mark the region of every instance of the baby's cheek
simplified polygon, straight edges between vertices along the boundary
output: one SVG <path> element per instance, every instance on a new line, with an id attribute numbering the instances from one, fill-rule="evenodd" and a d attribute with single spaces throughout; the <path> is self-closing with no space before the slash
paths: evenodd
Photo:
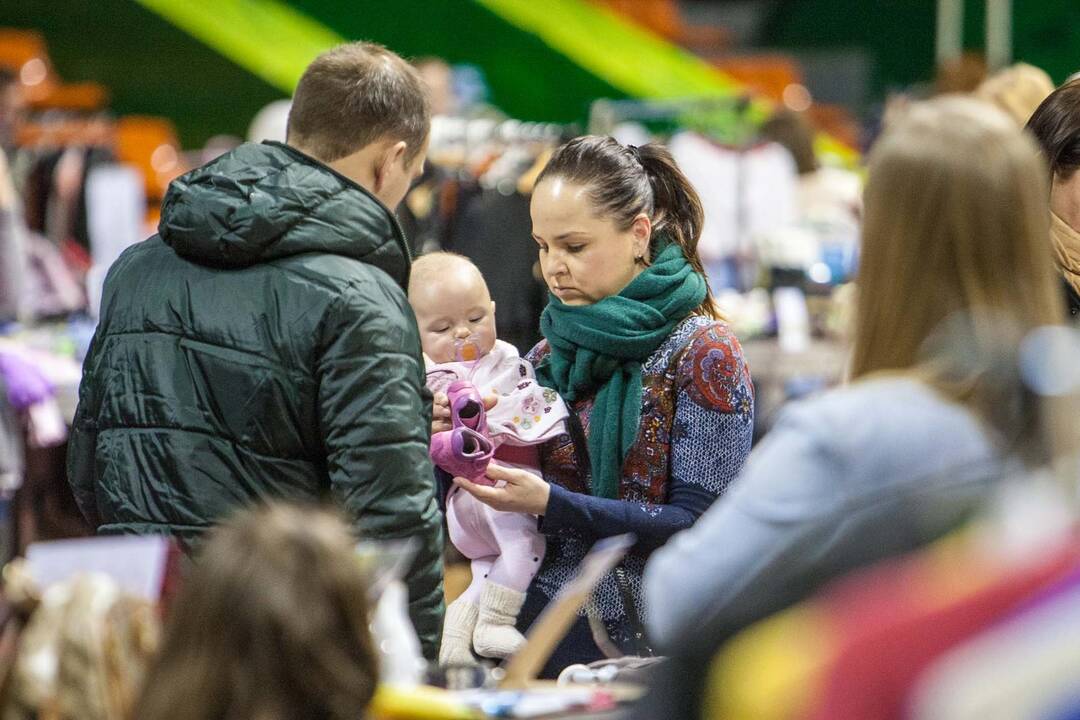
<path id="1" fill-rule="evenodd" d="M 496 326 L 493 318 L 489 318 L 478 331 L 479 347 L 481 356 L 485 356 L 491 352 L 494 348 L 497 338 Z"/>
<path id="2" fill-rule="evenodd" d="M 422 334 L 421 339 L 422 350 L 433 362 L 439 364 L 449 362 L 453 358 L 447 359 L 445 344 L 438 337 L 434 337 L 426 334 Z"/>

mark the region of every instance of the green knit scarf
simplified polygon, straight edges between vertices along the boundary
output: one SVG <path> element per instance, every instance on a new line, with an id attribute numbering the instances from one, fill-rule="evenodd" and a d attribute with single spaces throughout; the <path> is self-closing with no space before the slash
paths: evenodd
<path id="1" fill-rule="evenodd" d="M 642 364 L 664 341 L 676 326 L 704 301 L 707 292 L 705 278 L 692 268 L 679 245 L 669 242 L 661 245 L 653 263 L 617 295 L 607 297 L 592 305 L 571 307 L 552 296 L 541 318 L 541 330 L 550 347 L 550 354 L 535 368 L 540 385 L 553 387 L 568 403 L 595 392 L 588 442 L 594 496 L 617 499 L 622 466 L 637 435 L 640 421 L 642 389 Z"/>

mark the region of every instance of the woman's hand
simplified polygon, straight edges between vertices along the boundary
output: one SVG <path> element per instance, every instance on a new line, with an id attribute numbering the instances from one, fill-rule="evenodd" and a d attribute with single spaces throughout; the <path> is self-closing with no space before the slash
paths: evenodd
<path id="1" fill-rule="evenodd" d="M 434 395 L 432 414 L 432 424 L 431 428 L 432 434 L 452 430 L 451 415 L 448 397 L 446 393 L 440 392 Z M 485 411 L 491 410 L 496 405 L 498 400 L 496 396 L 488 396 L 483 399 Z"/>
<path id="2" fill-rule="evenodd" d="M 432 424 L 431 428 L 432 434 L 449 430 L 452 428 L 451 421 L 451 415 L 447 393 L 439 392 L 434 395 L 432 414 Z"/>
<path id="3" fill-rule="evenodd" d="M 485 476 L 494 481 L 505 481 L 505 485 L 501 487 L 479 485 L 461 477 L 455 477 L 454 482 L 482 502 L 496 510 L 508 512 L 520 512 L 538 515 L 546 514 L 550 492 L 550 488 L 547 482 L 529 471 L 505 467 L 490 463 Z"/>

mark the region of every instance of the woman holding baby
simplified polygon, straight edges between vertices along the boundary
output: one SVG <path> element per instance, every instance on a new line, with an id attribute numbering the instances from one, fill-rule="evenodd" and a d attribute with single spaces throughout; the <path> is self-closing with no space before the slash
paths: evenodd
<path id="1" fill-rule="evenodd" d="M 597 588 L 593 608 L 611 640 L 627 655 L 649 652 L 641 623 L 645 615 L 640 582 L 648 555 L 676 533 L 691 526 L 738 474 L 750 449 L 753 423 L 753 397 L 748 370 L 737 340 L 718 315 L 696 250 L 704 215 L 696 192 L 662 146 L 624 146 L 610 138 L 582 137 L 558 149 L 537 181 L 531 204 L 533 233 L 551 300 L 540 321 L 545 339 L 528 354 L 540 386 L 556 389 L 570 410 L 565 432 L 540 446 L 540 476 L 525 470 L 491 464 L 486 476 L 499 484 L 493 487 L 456 478 L 457 485 L 496 510 L 536 515 L 548 548 L 540 568 L 525 594 L 517 625 L 524 631 L 575 572 L 592 543 L 601 538 L 632 532 L 638 540 L 630 555 Z M 595 661 L 603 656 L 583 615 L 553 654 L 542 676 L 551 677 L 570 664 Z M 436 404 L 436 424 L 449 415 L 448 407 Z"/>

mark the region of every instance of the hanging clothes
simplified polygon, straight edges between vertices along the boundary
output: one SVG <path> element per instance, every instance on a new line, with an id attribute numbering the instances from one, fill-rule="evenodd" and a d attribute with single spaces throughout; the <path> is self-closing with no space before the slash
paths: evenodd
<path id="1" fill-rule="evenodd" d="M 0 375 L 0 496 L 8 495 L 16 490 L 22 483 L 24 468 L 23 429 L 20 418 L 14 406 L 8 399 L 8 388 L 4 378 Z"/>
<path id="2" fill-rule="evenodd" d="M 414 257 L 424 253 L 441 249 L 447 214 L 443 197 L 443 187 L 450 179 L 448 173 L 430 162 L 425 165 L 424 173 L 414 184 L 397 210 L 397 216 Z"/>
<path id="3" fill-rule="evenodd" d="M 26 242 L 26 231 L 21 212 L 20 204 L 5 152 L 0 148 L 0 324 L 21 318 L 26 309 L 25 296 L 25 280 L 28 268 Z"/>
<path id="4" fill-rule="evenodd" d="M 741 287 L 744 283 L 738 272 L 730 267 L 732 262 L 753 255 L 757 237 L 794 223 L 798 215 L 798 194 L 797 169 L 790 153 L 776 143 L 757 143 L 743 149 L 724 146 L 693 132 L 679 132 L 667 143 L 674 159 L 698 192 L 705 216 L 698 249 L 714 288 Z"/>
<path id="5" fill-rule="evenodd" d="M 444 249 L 464 255 L 474 262 L 485 278 L 496 306 L 495 314 L 498 337 L 518 348 L 521 355 L 527 353 L 540 340 L 539 317 L 547 301 L 547 289 L 536 270 L 538 259 L 537 245 L 531 236 L 530 198 L 518 192 L 516 187 L 496 189 L 483 188 L 477 181 L 463 181 L 458 184 L 455 213 L 448 226 Z"/>

